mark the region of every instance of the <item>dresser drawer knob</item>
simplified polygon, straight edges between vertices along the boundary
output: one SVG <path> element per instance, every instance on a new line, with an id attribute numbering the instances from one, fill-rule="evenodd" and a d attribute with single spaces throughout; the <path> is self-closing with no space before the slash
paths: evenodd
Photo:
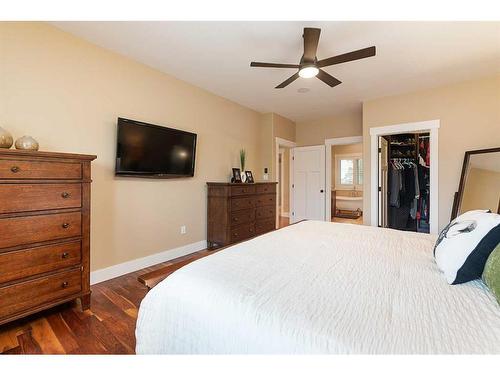
<path id="1" fill-rule="evenodd" d="M 14 166 L 12 167 L 11 168 L 11 172 L 16 173 L 20 171 L 20 168 L 18 166 Z"/>
<path id="2" fill-rule="evenodd" d="M 66 280 L 65 283 L 64 281 L 61 285 L 62 288 L 67 288 L 69 284 Z"/>
<path id="3" fill-rule="evenodd" d="M 68 258 L 69 254 L 68 252 L 64 252 L 62 255 L 63 260 L 64 259 Z"/>
<path id="4" fill-rule="evenodd" d="M 61 195 L 63 199 L 66 199 L 70 197 L 70 193 L 67 192 L 63 192 Z"/>
<path id="5" fill-rule="evenodd" d="M 68 223 L 63 223 L 62 226 L 62 228 L 66 229 L 69 228 L 70 224 Z"/>
<path id="6" fill-rule="evenodd" d="M 238 221 L 238 218 L 236 217 L 235 216 L 234 221 Z"/>

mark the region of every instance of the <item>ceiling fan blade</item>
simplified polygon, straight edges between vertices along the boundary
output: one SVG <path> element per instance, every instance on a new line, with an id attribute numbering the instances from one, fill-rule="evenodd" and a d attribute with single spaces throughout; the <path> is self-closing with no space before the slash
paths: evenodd
<path id="1" fill-rule="evenodd" d="M 304 50 L 303 61 L 306 62 L 311 62 L 311 63 L 315 62 L 321 29 L 317 28 L 304 28 L 303 38 L 304 40 Z"/>
<path id="2" fill-rule="evenodd" d="M 320 69 L 316 77 L 318 78 L 331 87 L 333 87 L 342 83 L 342 82 L 337 79 L 324 71 Z"/>
<path id="3" fill-rule="evenodd" d="M 250 65 L 252 67 L 257 67 L 276 68 L 299 68 L 299 65 L 293 64 L 287 64 L 273 63 L 255 62 L 251 62 Z"/>
<path id="4" fill-rule="evenodd" d="M 297 72 L 289 78 L 274 88 L 278 89 L 283 88 L 287 86 L 298 78 L 299 76 L 298 72 Z"/>
<path id="5" fill-rule="evenodd" d="M 333 65 L 365 58 L 375 56 L 376 52 L 376 46 L 370 47 L 354 51 L 340 55 L 332 57 L 318 61 L 317 66 L 322 67 Z"/>

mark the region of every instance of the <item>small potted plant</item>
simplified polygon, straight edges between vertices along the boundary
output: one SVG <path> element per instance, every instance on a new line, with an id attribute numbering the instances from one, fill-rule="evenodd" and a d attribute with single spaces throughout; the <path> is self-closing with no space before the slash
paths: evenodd
<path id="1" fill-rule="evenodd" d="M 246 149 L 241 149 L 240 152 L 240 157 L 241 173 L 242 181 L 245 182 L 245 180 L 246 180 L 244 171 L 245 171 L 246 152 L 245 150 Z"/>

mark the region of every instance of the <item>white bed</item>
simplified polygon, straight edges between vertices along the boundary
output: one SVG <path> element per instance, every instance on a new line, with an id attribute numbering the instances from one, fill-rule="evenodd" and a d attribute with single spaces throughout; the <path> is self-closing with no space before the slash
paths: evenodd
<path id="1" fill-rule="evenodd" d="M 255 353 L 305 354 L 314 353 L 402 353 L 406 354 L 443 353 L 500 353 L 500 308 L 493 296 L 480 280 L 450 287 L 436 266 L 432 253 L 435 236 L 347 224 L 308 221 L 296 224 L 237 245 L 194 262 L 178 270 L 151 290 L 141 304 L 136 331 L 137 353 L 234 354 Z"/>

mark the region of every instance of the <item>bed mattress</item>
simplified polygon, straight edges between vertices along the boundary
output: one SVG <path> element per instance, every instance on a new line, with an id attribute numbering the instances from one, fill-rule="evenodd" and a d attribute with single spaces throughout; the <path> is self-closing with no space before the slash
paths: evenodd
<path id="1" fill-rule="evenodd" d="M 493 296 L 480 280 L 458 285 L 449 285 L 436 266 L 432 253 L 436 236 L 348 224 L 306 221 L 266 234 L 196 261 L 178 270 L 150 291 L 141 303 L 136 330 L 137 354 L 349 354 L 399 354 L 500 353 L 500 308 Z"/>

